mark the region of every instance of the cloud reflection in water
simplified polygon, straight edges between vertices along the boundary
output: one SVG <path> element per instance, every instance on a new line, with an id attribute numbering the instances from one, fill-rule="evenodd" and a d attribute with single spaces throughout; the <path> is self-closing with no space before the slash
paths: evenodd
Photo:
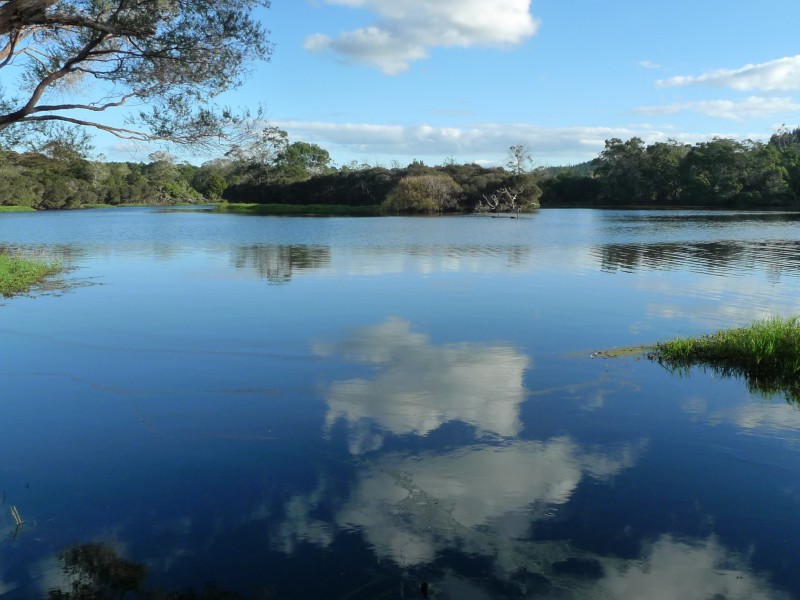
<path id="1" fill-rule="evenodd" d="M 362 531 L 375 552 L 404 566 L 432 561 L 438 551 L 453 546 L 456 541 L 469 546 L 476 552 L 494 555 L 501 540 L 511 540 L 525 535 L 532 522 L 545 516 L 548 507 L 566 504 L 584 476 L 604 480 L 633 465 L 643 445 L 627 446 L 611 454 L 587 451 L 570 437 L 558 437 L 545 442 L 517 441 L 498 446 L 470 446 L 441 454 L 427 453 L 411 456 L 392 453 L 372 463 L 372 468 L 363 470 L 348 502 L 336 517 L 341 526 Z"/>
<path id="2" fill-rule="evenodd" d="M 383 434 L 373 432 L 372 425 L 396 435 L 411 434 L 424 436 L 450 421 L 459 421 L 473 425 L 480 430 L 506 437 L 516 436 L 520 432 L 519 407 L 526 397 L 522 375 L 531 362 L 527 356 L 508 346 L 470 343 L 433 346 L 427 336 L 413 331 L 409 322 L 392 317 L 381 325 L 360 329 L 346 342 L 330 346 L 318 342 L 314 351 L 320 355 L 344 355 L 360 363 L 377 366 L 378 372 L 373 379 L 354 379 L 332 383 L 327 393 L 328 412 L 325 425 L 329 428 L 339 419 L 344 419 L 350 428 L 350 450 L 355 455 L 382 447 Z"/>
<path id="3" fill-rule="evenodd" d="M 647 598 L 653 600 L 683 600 L 689 598 L 767 600 L 789 600 L 789 596 L 772 589 L 764 578 L 752 572 L 743 558 L 729 551 L 713 537 L 705 540 L 681 541 L 663 535 L 648 549 L 641 560 L 629 561 L 619 561 L 614 565 L 607 561 L 606 575 L 598 584 L 598 596 L 610 600 L 625 600 L 633 598 Z"/>

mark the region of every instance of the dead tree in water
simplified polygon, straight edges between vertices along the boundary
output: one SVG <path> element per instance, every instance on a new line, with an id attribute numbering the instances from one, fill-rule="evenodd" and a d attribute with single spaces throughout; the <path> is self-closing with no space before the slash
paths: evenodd
<path id="1" fill-rule="evenodd" d="M 519 214 L 521 211 L 521 207 L 517 202 L 519 191 L 504 187 L 488 195 L 484 194 L 483 199 L 479 203 L 475 210 L 482 213 L 514 213 Z"/>

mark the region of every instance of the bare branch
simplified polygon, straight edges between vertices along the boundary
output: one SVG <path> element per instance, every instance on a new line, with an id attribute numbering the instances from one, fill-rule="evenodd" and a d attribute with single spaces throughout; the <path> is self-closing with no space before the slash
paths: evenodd
<path id="1" fill-rule="evenodd" d="M 0 68 L 5 67 L 15 57 L 15 50 L 18 43 L 23 36 L 18 32 L 12 32 L 9 36 L 9 41 L 4 48 L 0 50 Z"/>
<path id="2" fill-rule="evenodd" d="M 4 117 L 0 116 L 0 128 L 12 122 L 25 120 L 24 117 L 32 112 L 39 101 L 49 86 L 66 76 L 73 70 L 73 66 L 85 60 L 93 48 L 102 43 L 104 36 L 103 34 L 89 41 L 79 53 L 73 58 L 69 60 L 57 71 L 53 72 L 49 75 L 41 80 L 34 90 L 26 104 L 20 109 Z"/>
<path id="3" fill-rule="evenodd" d="M 180 142 L 181 140 L 165 137 L 154 136 L 145 132 L 110 126 L 99 123 L 58 115 L 43 115 L 39 116 L 27 116 L 21 122 L 48 121 L 53 121 L 64 122 L 98 129 L 112 134 L 119 138 L 138 141 L 163 141 Z"/>
<path id="4" fill-rule="evenodd" d="M 118 107 L 124 105 L 129 98 L 137 96 L 136 92 L 123 96 L 120 100 L 100 105 L 90 104 L 71 104 L 49 105 L 41 105 L 34 108 L 30 111 L 30 114 L 41 112 L 53 112 L 67 110 L 86 110 L 90 111 L 101 112 L 113 107 Z"/>

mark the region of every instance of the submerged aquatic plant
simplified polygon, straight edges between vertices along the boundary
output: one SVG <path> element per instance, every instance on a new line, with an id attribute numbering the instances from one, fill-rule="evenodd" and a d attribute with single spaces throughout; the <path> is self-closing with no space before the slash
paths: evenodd
<path id="1" fill-rule="evenodd" d="M 657 344 L 648 354 L 649 358 L 674 371 L 681 371 L 694 366 L 709 367 L 721 376 L 744 378 L 751 390 L 769 396 L 783 393 L 789 401 L 800 403 L 800 317 L 781 318 L 774 317 L 739 328 L 719 330 L 715 333 L 692 338 L 679 338 Z"/>

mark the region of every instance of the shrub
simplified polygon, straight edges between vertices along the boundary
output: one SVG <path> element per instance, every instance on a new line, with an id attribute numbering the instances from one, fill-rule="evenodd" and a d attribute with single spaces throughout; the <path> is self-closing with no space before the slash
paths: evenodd
<path id="1" fill-rule="evenodd" d="M 383 208 L 388 212 L 403 213 L 437 213 L 457 208 L 462 190 L 450 175 L 439 173 L 422 175 L 414 175 L 403 177 L 390 192 L 383 204 Z"/>

